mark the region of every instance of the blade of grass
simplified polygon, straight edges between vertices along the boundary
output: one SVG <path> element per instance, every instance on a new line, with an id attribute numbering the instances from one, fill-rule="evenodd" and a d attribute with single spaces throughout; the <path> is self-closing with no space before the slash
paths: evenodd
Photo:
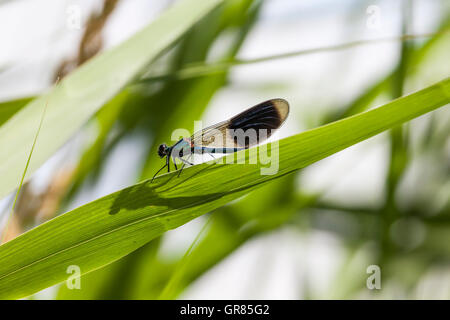
<path id="1" fill-rule="evenodd" d="M 222 206 L 275 179 L 282 177 L 350 146 L 449 103 L 450 99 L 450 77 L 436 84 L 372 110 L 280 140 L 278 146 L 272 146 L 272 152 L 279 151 L 279 159 L 273 161 L 280 166 L 275 175 L 260 175 L 261 164 L 249 165 L 202 164 L 186 169 L 181 178 L 177 178 L 178 171 L 158 177 L 153 184 L 148 180 L 104 197 L 71 211 L 45 223 L 0 246 L 0 298 L 20 298 L 67 279 L 66 269 L 70 265 L 78 265 L 84 274 L 108 264 L 135 250 L 166 231 L 176 228 L 201 215 Z M 229 156 L 248 160 L 251 150 L 246 150 Z"/>
<path id="2" fill-rule="evenodd" d="M 9 226 L 14 212 L 18 197 L 20 193 L 29 165 L 36 143 L 38 137 L 41 130 L 42 126 L 48 106 L 48 99 L 43 110 L 37 130 L 28 156 L 27 160 L 19 185 L 18 189 L 16 192 L 13 202 L 4 230 L 0 233 L 1 235 L 0 240 L 1 238 L 0 244 L 5 242 L 8 231 Z"/>

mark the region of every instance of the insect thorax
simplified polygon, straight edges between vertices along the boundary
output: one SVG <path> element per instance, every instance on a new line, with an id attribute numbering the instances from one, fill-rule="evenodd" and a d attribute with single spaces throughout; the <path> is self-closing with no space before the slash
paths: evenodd
<path id="1" fill-rule="evenodd" d="M 174 145 L 171 153 L 172 157 L 176 158 L 180 158 L 187 155 L 191 154 L 191 148 L 192 150 L 191 144 L 189 139 L 185 138 L 183 139 L 182 139 Z"/>

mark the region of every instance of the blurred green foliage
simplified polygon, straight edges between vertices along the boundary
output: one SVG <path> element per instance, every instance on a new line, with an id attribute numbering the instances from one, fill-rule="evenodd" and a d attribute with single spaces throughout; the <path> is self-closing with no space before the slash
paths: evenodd
<path id="1" fill-rule="evenodd" d="M 414 298 L 418 286 L 428 273 L 441 268 L 449 270 L 450 262 L 450 198 L 449 187 L 450 169 L 448 156 L 444 151 L 450 135 L 450 122 L 437 127 L 436 115 L 430 117 L 427 128 L 413 138 L 416 128 L 413 123 L 396 128 L 389 133 L 390 154 L 385 182 L 383 202 L 376 206 L 359 207 L 328 202 L 323 195 L 309 192 L 302 186 L 302 172 L 287 176 L 257 190 L 237 201 L 213 211 L 202 236 L 187 255 L 164 257 L 161 253 L 164 237 L 156 239 L 116 262 L 82 277 L 83 290 L 70 290 L 63 284 L 58 288 L 57 299 L 137 299 L 180 298 L 189 286 L 253 238 L 290 227 L 304 234 L 320 230 L 333 234 L 346 246 L 346 256 L 326 296 L 318 295 L 307 286 L 313 286 L 305 280 L 306 298 L 354 298 L 364 296 L 367 275 L 364 268 L 368 263 L 382 265 L 385 286 L 396 286 L 405 292 L 401 297 Z M 156 153 L 157 144 L 170 141 L 170 134 L 174 128 L 186 128 L 192 131 L 194 120 L 201 118 L 214 94 L 227 85 L 230 70 L 226 68 L 213 73 L 185 79 L 168 78 L 139 82 L 126 88 L 103 107 L 91 121 L 98 129 L 95 138 L 85 148 L 77 166 L 65 203 L 69 203 L 79 191 L 97 181 L 113 148 L 136 132 L 145 137 L 148 147 L 141 161 L 138 180 L 148 179 L 161 165 Z M 168 52 L 154 64 L 163 66 L 169 74 L 195 64 L 206 64 L 215 43 L 225 36 L 232 35 L 219 60 L 233 60 L 258 18 L 261 1 L 231 0 L 216 9 L 198 23 Z M 359 113 L 375 106 L 379 98 L 387 97 L 394 99 L 414 89 L 414 81 L 421 78 L 430 65 L 446 64 L 442 69 L 448 69 L 448 61 L 435 61 L 435 53 L 448 50 L 450 19 L 446 18 L 435 35 L 422 44 L 413 46 L 407 41 L 401 46 L 398 63 L 387 75 L 375 81 L 348 104 L 319 116 L 323 124 Z M 28 102 L 29 98 L 0 104 L 0 125 Z M 405 178 L 413 166 L 419 167 L 420 174 L 419 185 L 404 191 Z M 371 297 L 387 297 L 373 292 Z M 418 239 L 423 232 L 423 239 Z"/>

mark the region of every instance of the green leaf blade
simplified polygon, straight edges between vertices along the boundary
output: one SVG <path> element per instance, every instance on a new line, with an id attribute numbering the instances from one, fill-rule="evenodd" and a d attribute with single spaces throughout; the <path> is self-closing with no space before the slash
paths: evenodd
<path id="1" fill-rule="evenodd" d="M 120 258 L 170 229 L 174 229 L 199 216 L 231 201 L 272 180 L 283 176 L 411 119 L 433 110 L 450 102 L 450 79 L 445 79 L 437 84 L 391 102 L 381 107 L 284 139 L 279 142 L 280 159 L 278 174 L 265 176 L 260 174 L 261 165 L 244 165 L 204 164 L 185 169 L 179 179 L 176 172 L 164 175 L 152 182 L 145 181 L 99 199 L 56 218 L 24 234 L 0 247 L 0 298 L 20 298 L 67 279 L 66 269 L 71 264 L 79 265 L 83 274 L 99 268 Z M 247 150 L 231 156 L 248 158 L 252 150 Z M 277 149 L 275 143 L 272 151 Z"/>

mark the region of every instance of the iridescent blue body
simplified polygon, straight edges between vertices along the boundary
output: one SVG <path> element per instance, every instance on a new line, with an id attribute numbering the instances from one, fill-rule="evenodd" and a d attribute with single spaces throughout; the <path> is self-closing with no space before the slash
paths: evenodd
<path id="1" fill-rule="evenodd" d="M 170 163 L 169 159 L 172 158 L 174 165 L 177 171 L 176 159 L 180 159 L 184 164 L 187 164 L 194 165 L 182 157 L 190 156 L 194 154 L 215 154 L 219 153 L 221 154 L 232 153 L 246 149 L 244 148 L 216 148 L 201 146 L 195 146 L 190 138 L 183 138 L 171 147 L 167 148 L 167 165 L 170 172 Z"/>
<path id="2" fill-rule="evenodd" d="M 170 147 L 165 144 L 161 144 L 158 149 L 158 154 L 161 158 L 166 157 L 166 164 L 154 175 L 153 180 L 159 172 L 167 166 L 170 173 L 170 160 L 171 158 L 177 171 L 176 158 L 183 162 L 182 170 L 186 164 L 193 165 L 189 160 L 194 154 L 211 154 L 219 153 L 224 154 L 246 149 L 253 145 L 255 145 L 268 138 L 274 130 L 278 128 L 283 124 L 289 113 L 289 105 L 285 99 L 271 99 L 246 110 L 230 119 L 204 129 L 189 138 L 183 138 Z M 247 132 L 253 133 L 253 135 L 246 135 Z M 235 135 L 237 131 L 240 135 Z"/>
<path id="3" fill-rule="evenodd" d="M 172 148 L 171 153 L 173 157 L 181 158 L 184 156 L 189 155 L 194 153 L 196 154 L 213 153 L 211 154 L 218 153 L 232 153 L 246 148 L 223 148 L 199 146 L 195 146 L 192 142 L 190 138 L 183 138 L 176 143 Z"/>

